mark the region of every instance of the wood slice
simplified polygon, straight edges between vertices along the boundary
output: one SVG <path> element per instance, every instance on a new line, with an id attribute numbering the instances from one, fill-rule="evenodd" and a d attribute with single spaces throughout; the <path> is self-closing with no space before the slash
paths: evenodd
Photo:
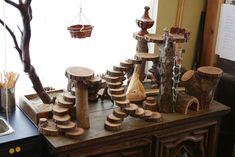
<path id="1" fill-rule="evenodd" d="M 133 64 L 127 61 L 122 61 L 124 62 L 120 62 L 120 66 L 126 67 L 129 68 L 133 68 Z"/>
<path id="2" fill-rule="evenodd" d="M 74 104 L 74 102 L 65 101 L 62 97 L 58 97 L 57 100 L 59 106 L 61 107 L 68 108 L 72 108 Z"/>
<path id="3" fill-rule="evenodd" d="M 99 76 L 94 76 L 90 81 L 90 85 L 95 86 L 97 86 L 101 84 L 102 80 L 103 79 Z"/>
<path id="4" fill-rule="evenodd" d="M 131 68 L 123 66 L 113 66 L 113 70 L 117 71 L 128 72 Z"/>
<path id="5" fill-rule="evenodd" d="M 49 123 L 46 127 L 42 128 L 42 134 L 46 136 L 59 136 L 60 134 L 59 130 L 56 128 L 55 124 L 51 123 Z"/>
<path id="6" fill-rule="evenodd" d="M 127 117 L 128 115 L 126 113 L 121 110 L 122 109 L 118 107 L 113 110 L 113 115 L 119 118 L 122 118 L 123 119 Z"/>
<path id="7" fill-rule="evenodd" d="M 60 124 L 56 125 L 56 127 L 57 129 L 62 132 L 67 131 L 68 131 L 72 130 L 76 128 L 76 123 L 75 123 L 71 121 L 68 122 L 70 123 L 63 125 L 58 125 Z"/>
<path id="8" fill-rule="evenodd" d="M 152 116 L 153 112 L 150 110 L 145 110 L 144 116 L 141 118 L 146 119 L 147 119 Z"/>
<path id="9" fill-rule="evenodd" d="M 52 109 L 53 114 L 60 116 L 61 116 L 65 115 L 69 113 L 69 108 L 65 108 L 58 105 L 54 105 Z"/>
<path id="10" fill-rule="evenodd" d="M 105 121 L 104 126 L 105 129 L 111 131 L 118 131 L 122 129 L 121 123 L 117 124 L 110 123 L 109 121 Z"/>
<path id="11" fill-rule="evenodd" d="M 53 115 L 53 119 L 56 124 L 64 125 L 69 123 L 69 122 L 71 118 L 71 116 L 67 114 L 68 115 L 61 116 Z"/>
<path id="12" fill-rule="evenodd" d="M 107 121 L 109 121 L 111 123 L 115 124 L 122 123 L 123 122 L 123 118 L 116 117 L 115 115 L 111 114 L 107 116 Z"/>
<path id="13" fill-rule="evenodd" d="M 70 67 L 66 69 L 66 73 L 65 74 L 69 79 L 79 81 L 87 81 L 91 80 L 94 76 L 94 71 L 88 68 L 83 67 L 79 67 L 73 66 L 75 67 Z"/>
<path id="14" fill-rule="evenodd" d="M 122 86 L 122 82 L 110 83 L 112 82 L 107 82 L 107 86 L 110 88 L 115 89 L 123 87 Z"/>
<path id="15" fill-rule="evenodd" d="M 181 80 L 185 82 L 191 79 L 194 75 L 195 71 L 193 70 L 189 70 L 183 74 L 181 78 Z"/>
<path id="16" fill-rule="evenodd" d="M 134 114 L 132 116 L 141 118 L 142 117 L 144 116 L 145 112 L 145 110 L 143 108 L 139 107 L 138 107 Z"/>
<path id="17" fill-rule="evenodd" d="M 145 40 L 149 42 L 158 43 L 156 44 L 161 44 L 165 41 L 164 40 L 162 35 L 150 34 L 146 34 L 145 36 Z"/>
<path id="18" fill-rule="evenodd" d="M 141 64 L 142 62 L 142 60 L 138 59 L 128 59 L 128 63 L 129 62 L 133 64 Z"/>
<path id="19" fill-rule="evenodd" d="M 145 101 L 148 103 L 149 103 L 153 104 L 157 102 L 155 97 L 147 97 Z"/>
<path id="20" fill-rule="evenodd" d="M 156 111 L 157 107 L 157 102 L 155 98 L 153 97 L 150 97 L 146 98 L 146 99 L 143 103 L 143 108 L 146 110 Z"/>
<path id="21" fill-rule="evenodd" d="M 120 82 L 122 81 L 121 77 L 115 76 L 111 76 L 106 74 L 104 77 L 104 78 L 106 81 L 111 83 Z"/>
<path id="22" fill-rule="evenodd" d="M 75 95 L 73 95 L 69 92 L 64 92 L 63 95 L 63 99 L 68 102 L 72 102 L 74 104 L 76 99 Z"/>
<path id="23" fill-rule="evenodd" d="M 161 122 L 162 121 L 162 117 L 160 113 L 158 112 L 152 112 L 152 115 L 148 118 L 145 119 L 145 121 L 152 122 Z"/>
<path id="24" fill-rule="evenodd" d="M 142 60 L 148 61 L 152 61 L 156 60 L 159 56 L 156 54 L 151 53 L 137 52 L 136 54 L 137 58 L 141 59 Z"/>
<path id="25" fill-rule="evenodd" d="M 122 87 L 114 89 L 110 88 L 108 89 L 110 94 L 113 95 L 124 94 L 124 87 Z"/>
<path id="26" fill-rule="evenodd" d="M 106 73 L 108 73 L 106 74 L 111 76 L 114 77 L 123 77 L 124 75 L 125 74 L 121 71 L 109 70 L 108 69 Z"/>
<path id="27" fill-rule="evenodd" d="M 125 113 L 133 115 L 136 111 L 138 108 L 138 106 L 136 104 L 132 103 L 130 103 L 129 107 L 127 107 L 123 108 L 123 110 Z"/>
<path id="28" fill-rule="evenodd" d="M 218 77 L 222 76 L 223 72 L 223 70 L 219 68 L 211 66 L 201 66 L 203 67 L 199 67 L 197 70 L 198 72 L 201 76 L 212 77 Z"/>
<path id="29" fill-rule="evenodd" d="M 127 99 L 126 99 L 122 101 L 115 101 L 115 105 L 119 106 L 121 108 L 129 107 L 130 101 Z"/>
<path id="30" fill-rule="evenodd" d="M 115 101 L 122 101 L 126 100 L 126 95 L 124 94 L 120 94 L 116 95 L 111 95 L 111 99 Z"/>
<path id="31" fill-rule="evenodd" d="M 76 127 L 75 129 L 68 131 L 65 132 L 65 135 L 66 137 L 75 139 L 79 137 L 85 132 L 83 128 Z"/>

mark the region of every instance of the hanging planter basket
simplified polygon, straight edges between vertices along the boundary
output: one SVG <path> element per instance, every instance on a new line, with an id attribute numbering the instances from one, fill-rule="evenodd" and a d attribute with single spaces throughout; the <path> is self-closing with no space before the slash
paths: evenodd
<path id="1" fill-rule="evenodd" d="M 93 29 L 93 26 L 91 25 L 86 25 L 78 24 L 76 25 L 72 25 L 68 27 L 68 29 L 70 32 L 71 37 L 74 38 L 83 38 L 90 37 Z"/>
<path id="2" fill-rule="evenodd" d="M 72 21 L 73 22 L 78 16 L 78 24 L 76 24 L 72 25 L 67 28 L 70 32 L 71 37 L 74 38 L 83 38 L 90 37 L 92 33 L 93 27 L 95 27 L 91 25 L 89 21 L 85 15 L 82 11 L 82 0 L 81 1 L 79 14 L 76 16 L 75 17 Z"/>

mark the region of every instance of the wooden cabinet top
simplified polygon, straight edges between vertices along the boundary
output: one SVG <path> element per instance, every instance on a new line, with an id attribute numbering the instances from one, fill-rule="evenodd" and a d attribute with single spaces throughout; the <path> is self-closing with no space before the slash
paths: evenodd
<path id="1" fill-rule="evenodd" d="M 128 138 L 136 136 L 146 136 L 151 133 L 172 127 L 177 126 L 182 126 L 186 124 L 214 119 L 224 115 L 230 111 L 230 108 L 220 103 L 213 101 L 211 105 L 209 110 L 202 110 L 198 112 L 192 111 L 187 115 L 179 113 L 169 113 L 171 114 L 162 113 L 163 121 L 159 123 L 151 122 L 147 122 L 141 119 L 132 117 L 130 116 L 124 120 L 122 126 L 122 130 L 113 132 L 104 129 L 104 123 L 107 115 L 111 113 L 113 110 L 114 105 L 109 101 L 105 100 L 102 104 L 99 100 L 96 104 L 89 104 L 90 110 L 90 125 L 91 125 L 90 129 L 86 130 L 84 134 L 80 138 L 76 139 L 71 139 L 61 136 L 57 137 L 53 137 L 45 136 L 48 143 L 55 152 L 61 152 L 84 147 L 92 145 L 105 144 L 103 143 L 107 142 Z"/>

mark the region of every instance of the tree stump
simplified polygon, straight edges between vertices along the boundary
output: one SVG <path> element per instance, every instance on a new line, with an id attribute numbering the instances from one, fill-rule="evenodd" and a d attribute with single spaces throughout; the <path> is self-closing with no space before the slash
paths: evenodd
<path id="1" fill-rule="evenodd" d="M 70 67 L 66 69 L 66 73 L 65 75 L 70 79 L 76 81 L 75 87 L 76 93 L 75 91 L 76 99 L 76 114 L 77 122 L 78 126 L 83 127 L 81 128 L 87 129 L 90 127 L 89 116 L 88 97 L 88 93 L 87 84 L 94 76 L 94 72 L 90 69 L 82 67 Z"/>
<path id="2" fill-rule="evenodd" d="M 209 106 L 211 102 L 213 99 L 216 88 L 219 81 L 223 73 L 222 69 L 216 67 L 208 66 L 198 67 L 197 71 L 190 70 L 185 73 L 184 74 L 181 79 L 182 80 L 184 84 L 186 89 L 186 93 L 190 95 L 195 96 L 199 101 L 200 105 L 200 109 L 209 109 Z"/>

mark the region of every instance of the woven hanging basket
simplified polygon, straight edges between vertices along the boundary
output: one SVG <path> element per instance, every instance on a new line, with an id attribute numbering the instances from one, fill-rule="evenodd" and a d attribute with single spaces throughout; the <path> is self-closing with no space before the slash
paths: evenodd
<path id="1" fill-rule="evenodd" d="M 68 29 L 70 32 L 71 37 L 74 38 L 83 38 L 90 37 L 93 29 L 93 26 L 92 25 L 88 25 L 76 24 L 78 25 L 73 25 L 68 27 Z"/>

